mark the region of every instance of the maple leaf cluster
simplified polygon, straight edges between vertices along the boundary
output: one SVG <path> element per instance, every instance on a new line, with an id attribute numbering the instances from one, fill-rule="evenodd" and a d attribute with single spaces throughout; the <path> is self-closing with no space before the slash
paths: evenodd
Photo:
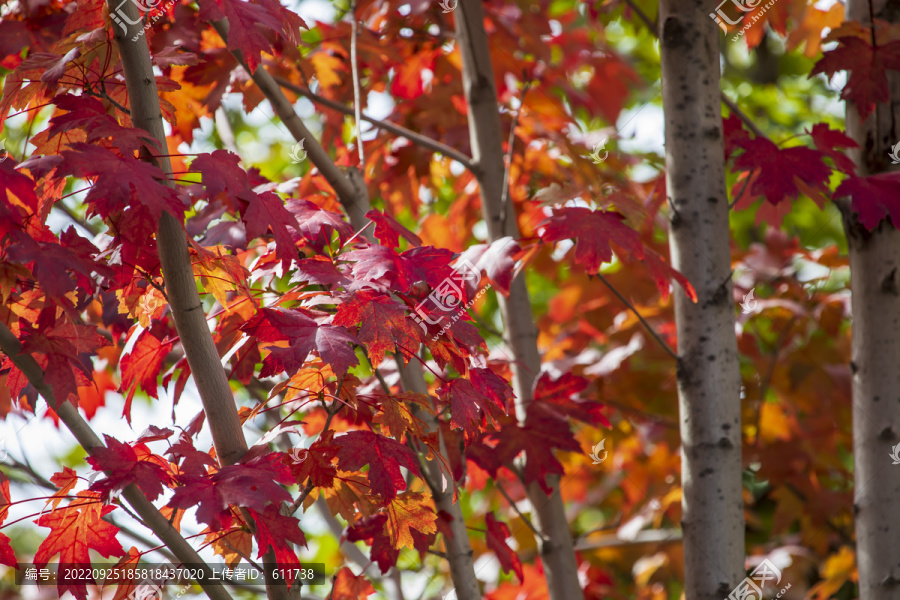
<path id="1" fill-rule="evenodd" d="M 508 293 L 518 246 L 487 244 L 471 248 L 465 255 L 428 245 L 384 211 L 371 211 L 367 216 L 375 224 L 372 241 L 359 234 L 319 196 L 284 199 L 258 171 L 243 169 L 237 156 L 222 149 L 194 157 L 186 172 L 201 179 L 165 185 L 163 171 L 133 155 L 156 151 L 138 131 L 122 125 L 94 98 L 61 93 L 49 101 L 59 112 L 47 133 L 65 151 L 0 164 L 1 198 L 2 318 L 41 367 L 56 399 L 78 405 L 100 389 L 94 359 L 103 356 L 116 370 L 126 420 L 138 391 L 156 399 L 160 385 L 169 386 L 177 403 L 191 374 L 168 308 L 155 240 L 155 223 L 164 211 L 176 216 L 191 234 L 190 254 L 195 276 L 203 285 L 206 308 L 222 313 L 212 332 L 219 354 L 227 358 L 231 379 L 246 384 L 275 381 L 268 398 L 241 412 L 244 420 L 274 410 L 305 424 L 305 434 L 315 437 L 300 465 L 285 453 L 257 446 L 237 464 L 219 467 L 213 454 L 194 447 L 202 417 L 175 437 L 172 429 L 155 428 L 129 443 L 106 435 L 105 446 L 92 450 L 88 463 L 103 476 L 70 499 L 77 478 L 59 473 L 56 500 L 69 499 L 36 523 L 50 529 L 34 561 L 42 565 L 57 554 L 65 563 L 90 564 L 89 550 L 135 560 L 116 540 L 117 529 L 105 521 L 124 489 L 134 485 L 152 502 L 167 497 L 164 509 L 174 516 L 192 510 L 218 552 L 234 539 L 246 548 L 252 536 L 259 558 L 271 549 L 282 566 L 299 563 L 294 547 L 306 545 L 297 517 L 280 512 L 294 501 L 292 487 L 308 501 L 322 496 L 332 512 L 350 521 L 346 539 L 367 541 L 382 572 L 395 566 L 401 547 L 415 548 L 423 557 L 447 531 L 448 515 L 437 513 L 428 494 L 408 487 L 407 476 L 421 477 L 421 461 L 440 460 L 442 444 L 453 448 L 447 467 L 463 486 L 467 459 L 494 474 L 510 467 L 525 447 L 524 482 L 546 486 L 546 475 L 564 473 L 555 451 L 580 452 L 568 419 L 604 423 L 598 404 L 580 396 L 588 386 L 584 377 L 565 387 L 543 376 L 534 408 L 523 423 L 516 422 L 507 364 L 487 360 L 487 345 L 467 312 L 449 320 L 434 292 L 459 276 L 454 264 L 463 259 L 484 268 L 487 280 Z M 46 224 L 48 213 L 69 181 L 87 182 L 86 215 L 106 223 L 110 232 L 99 247 L 71 227 L 56 235 Z M 374 372 L 390 359 L 421 362 L 420 347 L 432 357 L 433 395 L 400 392 L 395 385 L 373 392 Z M 38 402 L 35 390 L 8 356 L 2 365 L 13 398 L 32 411 Z M 487 546 L 501 556 L 503 567 L 522 577 L 521 565 L 504 541 L 510 531 L 491 515 Z M 467 305 L 482 282 L 473 281 L 456 288 L 456 304 Z M 206 245 L 227 227 L 231 235 L 228 245 Z M 60 590 L 85 598 L 84 585 L 61 585 Z M 6 537 L 0 535 L 3 561 L 14 564 Z M 153 444 L 169 444 L 164 453 L 150 449 Z"/>

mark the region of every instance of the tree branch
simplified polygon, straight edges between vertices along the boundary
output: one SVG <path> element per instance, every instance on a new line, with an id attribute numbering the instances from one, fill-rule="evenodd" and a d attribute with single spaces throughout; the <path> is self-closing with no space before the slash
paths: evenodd
<path id="1" fill-rule="evenodd" d="M 373 118 L 362 113 L 361 119 L 379 128 L 409 140 L 414 143 L 444 155 L 458 162 L 471 172 L 475 169 L 471 158 L 459 151 L 438 141 L 418 133 L 392 122 Z M 327 108 L 348 116 L 354 116 L 354 110 L 317 94 L 276 75 L 273 79 L 281 87 L 291 91 Z"/>
<path id="2" fill-rule="evenodd" d="M 243 67 L 266 97 L 279 117 L 297 142 L 304 140 L 308 158 L 319 170 L 327 182 L 331 185 L 348 214 L 352 225 L 359 231 L 366 223 L 365 213 L 369 210 L 369 200 L 362 174 L 356 169 L 341 170 L 296 114 L 293 107 L 271 75 L 262 66 L 252 73 L 238 50 L 231 53 Z M 226 44 L 229 25 L 225 20 L 210 22 Z"/>
<path id="3" fill-rule="evenodd" d="M 519 516 L 522 520 L 534 534 L 534 535 L 540 539 L 545 540 L 544 536 L 537 530 L 531 522 L 521 511 L 518 507 L 516 502 L 511 499 L 501 482 L 498 480 L 494 482 L 497 488 L 508 502 L 508 503 Z"/>
<path id="4" fill-rule="evenodd" d="M 176 328 L 204 407 L 219 461 L 224 465 L 236 463 L 247 449 L 231 390 L 208 327 L 200 299 L 189 256 L 185 231 L 176 218 L 167 212 L 163 212 L 159 222 L 157 244 L 169 302 Z M 113 28 L 122 64 L 134 126 L 144 129 L 158 142 L 161 156 L 144 158 L 155 161 L 167 176 L 161 183 L 173 188 L 176 184 L 167 177 L 173 172 L 167 153 L 167 146 L 155 76 L 146 39 L 143 35 L 132 41 L 141 26 L 129 25 L 126 32 Z M 125 11 L 126 22 L 138 22 L 138 7 L 131 2 L 117 8 L 115 0 L 108 0 L 109 11 Z"/>
<path id="5" fill-rule="evenodd" d="M 484 26 L 484 11 L 480 0 L 460 0 L 455 17 L 458 43 L 462 59 L 462 81 L 468 108 L 468 122 L 476 175 L 481 196 L 482 214 L 488 230 L 488 238 L 491 243 L 505 236 L 519 238 L 519 230 L 515 210 L 511 208 L 510 218 L 505 218 L 503 206 L 503 177 L 505 172 L 502 129 L 499 118 L 499 105 L 487 36 Z M 559 475 L 552 474 L 545 478 L 551 492 L 549 497 L 536 482 L 525 486 L 534 510 L 534 525 L 544 534 L 538 541 L 551 600 L 576 600 L 584 597 L 578 577 L 577 564 L 566 512 L 559 490 Z M 505 327 L 504 338 L 513 355 L 512 367 L 517 416 L 520 421 L 524 420 L 532 400 L 532 385 L 541 368 L 541 360 L 537 344 L 537 330 L 524 274 L 520 273 L 511 283 L 509 296 L 497 295 Z"/>
<path id="6" fill-rule="evenodd" d="M 597 277 L 612 291 L 623 304 L 632 311 L 651 335 L 670 356 L 677 361 L 678 355 L 659 335 L 637 310 L 602 274 L 597 273 Z"/>
<path id="7" fill-rule="evenodd" d="M 448 455 L 443 435 L 440 434 L 440 423 L 435 416 L 426 413 L 413 403 L 412 408 L 414 416 L 421 419 L 427 432 L 437 431 L 439 443 L 438 456 L 429 464 L 423 464 L 422 470 L 423 478 L 429 486 L 437 510 L 446 512 L 452 519 L 449 524 L 453 537 L 445 538 L 446 556 L 450 569 L 457 600 L 479 600 L 481 596 L 474 564 L 474 556 L 459 501 L 454 501 L 455 493 L 455 484 L 452 473 L 443 467 Z M 398 354 L 396 358 L 401 382 L 401 386 L 404 390 L 427 395 L 428 389 L 420 363 L 412 361 L 406 365 Z M 449 486 L 444 490 L 442 483 L 445 479 Z"/>
<path id="8" fill-rule="evenodd" d="M 57 403 L 52 390 L 43 380 L 43 371 L 36 361 L 28 354 L 22 354 L 22 346 L 18 339 L 4 324 L 0 323 L 0 348 L 26 377 L 29 382 L 54 410 L 82 447 L 91 455 L 95 455 L 97 449 L 106 447 L 87 422 L 83 419 L 75 406 L 69 402 Z M 193 548 L 146 497 L 136 484 L 131 484 L 123 490 L 122 495 L 141 518 L 144 524 L 168 547 L 182 564 L 199 564 L 206 575 L 197 582 L 211 600 L 231 600 L 231 596 L 219 582 L 213 580 L 213 571 Z"/>

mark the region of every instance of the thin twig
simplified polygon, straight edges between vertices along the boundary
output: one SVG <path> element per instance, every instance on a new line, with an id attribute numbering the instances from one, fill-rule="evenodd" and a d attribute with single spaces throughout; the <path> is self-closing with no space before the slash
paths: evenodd
<path id="1" fill-rule="evenodd" d="M 519 118 L 524 108 L 525 97 L 531 85 L 531 80 L 524 83 L 520 99 L 520 104 L 518 109 L 513 116 L 509 134 L 507 152 L 505 159 L 505 165 L 503 178 L 501 196 L 501 211 L 500 215 L 501 223 L 505 222 L 507 211 L 509 204 L 509 189 L 510 185 L 509 180 L 513 156 L 515 137 L 515 132 Z"/>
<path id="2" fill-rule="evenodd" d="M 745 181 L 739 193 L 729 205 L 729 210 L 733 208 L 743 195 L 752 178 L 749 172 Z"/>
<path id="3" fill-rule="evenodd" d="M 86 221 L 82 221 L 74 212 L 71 208 L 62 201 L 58 201 L 52 207 L 58 209 L 66 215 L 70 220 L 93 236 L 96 236 L 99 232 L 98 228 Z"/>
<path id="4" fill-rule="evenodd" d="M 390 386 L 389 386 L 381 373 L 378 369 L 373 367 L 373 371 L 381 386 L 385 393 L 389 395 L 391 394 Z"/>
<path id="5" fill-rule="evenodd" d="M 314 487 L 311 479 L 307 485 L 295 501 L 289 506 L 287 515 L 293 515 L 303 503 L 309 495 Z M 343 407 L 343 403 L 336 401 L 332 406 L 332 408 L 326 409 L 327 413 L 327 417 L 322 430 L 324 432 L 328 430 L 334 417 Z M 340 393 L 346 374 L 340 377 L 336 391 L 336 397 L 340 398 Z"/>
<path id="6" fill-rule="evenodd" d="M 721 94 L 721 98 L 732 113 L 739 117 L 744 124 L 758 137 L 764 139 L 769 139 L 767 135 L 753 122 L 751 118 L 742 111 L 723 91 Z"/>
<path id="7" fill-rule="evenodd" d="M 624 0 L 631 10 L 637 14 L 641 21 L 643 21 L 650 31 L 656 36 L 658 35 L 658 23 L 650 20 L 640 7 L 635 4 L 633 0 Z"/>
<path id="8" fill-rule="evenodd" d="M 357 137 L 357 143 L 359 158 L 359 168 L 363 171 L 365 162 L 361 128 L 361 95 L 357 53 L 358 24 L 356 16 L 356 1 L 352 0 L 350 5 L 351 27 L 351 39 L 350 48 L 354 98 L 355 121 Z"/>
<path id="9" fill-rule="evenodd" d="M 532 523 L 521 511 L 518 507 L 516 502 L 512 500 L 499 480 L 494 482 L 498 489 L 513 509 L 527 526 L 538 538 L 542 539 L 545 543 L 549 541 L 545 536 L 536 529 Z"/>
<path id="10" fill-rule="evenodd" d="M 653 337 L 673 359 L 678 360 L 679 358 L 677 354 L 659 335 L 637 310 L 602 274 L 597 273 L 597 277 L 630 309 Z"/>
<path id="11" fill-rule="evenodd" d="M 467 156 L 459 151 L 438 141 L 391 122 L 370 117 L 363 114 L 360 119 L 379 128 L 409 140 L 414 143 L 444 155 L 458 162 L 471 172 L 476 169 L 471 157 Z M 348 116 L 354 116 L 355 111 L 329 99 L 316 94 L 281 77 L 273 77 L 274 81 L 281 87 L 308 99 L 327 108 Z"/>
<path id="12" fill-rule="evenodd" d="M 780 333 L 776 342 L 775 348 L 771 356 L 770 363 L 766 373 L 761 383 L 758 400 L 758 406 L 756 418 L 756 433 L 754 446 L 758 449 L 760 444 L 761 422 L 761 410 L 777 365 L 781 349 L 797 319 L 796 315 L 794 315 Z"/>

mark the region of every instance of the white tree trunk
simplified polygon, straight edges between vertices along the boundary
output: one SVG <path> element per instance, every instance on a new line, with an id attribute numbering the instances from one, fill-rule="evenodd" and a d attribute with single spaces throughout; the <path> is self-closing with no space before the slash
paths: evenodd
<path id="1" fill-rule="evenodd" d="M 673 265 L 694 285 L 699 299 L 695 304 L 679 289 L 674 290 L 678 343 L 678 389 L 682 444 L 683 532 L 685 563 L 685 596 L 692 600 L 723 600 L 744 576 L 744 530 L 741 470 L 740 381 L 734 323 L 730 255 L 730 237 L 725 176 L 717 25 L 705 16 L 709 7 L 707 0 L 662 0 L 660 4 L 660 32 L 665 119 L 666 181 L 671 213 L 670 244 Z"/>
<path id="2" fill-rule="evenodd" d="M 900 597 L 900 528 L 897 521 L 896 504 L 900 494 L 900 466 L 891 465 L 892 446 L 900 443 L 900 363 L 900 235 L 895 224 L 884 221 L 871 233 L 861 226 L 846 205 L 841 203 L 851 268 L 852 310 L 852 398 L 857 558 L 859 577 L 859 596 L 861 600 L 893 600 Z M 882 104 L 862 123 L 855 106 L 847 104 L 847 132 L 861 148 L 850 152 L 861 176 L 897 169 L 889 164 L 888 151 L 900 138 L 900 108 Z M 871 15 L 895 23 L 899 21 L 896 9 L 889 9 L 887 0 L 850 0 L 847 4 L 847 18 L 871 27 Z M 900 78 L 896 72 L 888 72 L 892 102 L 900 102 Z"/>
<path id="3" fill-rule="evenodd" d="M 514 207 L 503 207 L 502 187 L 505 170 L 498 102 L 486 33 L 483 26 L 484 16 L 480 0 L 461 0 L 456 16 L 457 32 L 463 63 L 463 84 L 469 111 L 469 128 L 474 162 L 482 200 L 482 211 L 491 243 L 505 236 L 520 237 Z M 576 600 L 584 597 L 577 575 L 577 565 L 570 528 L 559 489 L 560 478 L 555 475 L 547 476 L 547 484 L 553 490 L 549 498 L 535 482 L 526 489 L 533 508 L 532 518 L 537 529 L 545 538 L 537 539 L 552 600 Z M 520 274 L 512 283 L 508 297 L 497 294 L 505 327 L 505 341 L 516 359 L 512 364 L 518 418 L 524 421 L 532 396 L 532 385 L 540 370 L 540 357 L 537 346 L 537 331 L 524 275 Z"/>

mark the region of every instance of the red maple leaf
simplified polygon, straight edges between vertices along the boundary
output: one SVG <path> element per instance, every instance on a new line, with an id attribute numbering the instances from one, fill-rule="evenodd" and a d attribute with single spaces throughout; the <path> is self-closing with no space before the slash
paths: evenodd
<path id="1" fill-rule="evenodd" d="M 59 173 L 79 177 L 96 177 L 95 182 L 86 195 L 85 202 L 91 206 L 89 215 L 97 214 L 105 218 L 137 202 L 148 209 L 154 220 L 158 221 L 163 211 L 168 211 L 179 219 L 183 217 L 184 207 L 175 191 L 159 182 L 166 178 L 162 170 L 152 164 L 127 156 L 120 156 L 110 150 L 83 143 L 71 144 L 72 150 L 62 151 L 63 160 L 57 168 Z"/>
<path id="2" fill-rule="evenodd" d="M 468 437 L 475 435 L 484 423 L 484 415 L 489 414 L 495 420 L 505 415 L 508 409 L 508 401 L 512 396 L 512 391 L 507 383 L 487 369 L 480 369 L 474 377 L 474 381 L 463 379 L 454 379 L 448 384 L 438 389 L 439 396 L 450 401 L 451 413 L 451 425 L 456 428 L 463 429 Z"/>
<path id="3" fill-rule="evenodd" d="M 47 135 L 51 138 L 72 130 L 80 130 L 86 134 L 85 142 L 90 143 L 110 137 L 113 144 L 126 154 L 131 155 L 141 147 L 148 146 L 152 150 L 158 152 L 155 139 L 144 130 L 130 127 L 122 127 L 106 110 L 99 100 L 86 96 L 67 95 L 56 96 L 51 102 L 66 113 L 54 116 L 50 121 L 50 126 Z"/>
<path id="4" fill-rule="evenodd" d="M 749 171 L 757 177 L 749 189 L 753 196 L 764 196 L 771 204 L 776 205 L 784 200 L 795 200 L 802 191 L 795 180 L 799 180 L 814 190 L 824 194 L 828 194 L 828 181 L 832 170 L 822 161 L 825 155 L 819 151 L 804 147 L 781 148 L 766 138 L 756 138 L 743 142 L 744 153 L 736 159 L 735 166 L 740 169 Z"/>
<path id="5" fill-rule="evenodd" d="M 11 160 L 0 161 L 0 241 L 10 231 L 16 228 L 22 228 L 26 219 L 37 212 L 38 199 L 35 193 L 35 182 L 29 177 L 15 170 L 15 162 Z M 12 202 L 9 198 L 16 198 L 19 202 Z"/>
<path id="6" fill-rule="evenodd" d="M 295 517 L 282 515 L 278 506 L 269 504 L 262 513 L 249 508 L 249 512 L 255 523 L 256 530 L 254 534 L 258 545 L 258 551 L 257 558 L 262 558 L 271 546 L 275 554 L 277 565 L 283 570 L 284 578 L 290 588 L 294 580 L 294 568 L 300 564 L 294 551 L 288 543 L 289 542 L 306 547 L 306 541 L 305 536 L 299 526 L 299 522 Z"/>
<path id="7" fill-rule="evenodd" d="M 340 448 L 334 444 L 332 440 L 334 433 L 331 429 L 322 433 L 315 443 L 313 443 L 302 458 L 301 462 L 294 460 L 289 460 L 289 465 L 297 483 L 301 484 L 308 479 L 316 487 L 332 487 L 334 479 L 337 475 L 337 471 L 332 461 L 337 454 Z"/>
<path id="8" fill-rule="evenodd" d="M 421 330 L 407 313 L 407 308 L 386 295 L 367 291 L 362 291 L 355 294 L 350 302 L 341 304 L 333 320 L 334 324 L 350 328 L 359 325 L 358 338 L 366 347 L 373 366 L 378 366 L 382 361 L 386 353 L 392 351 L 396 348 L 408 357 L 417 350 L 423 338 Z"/>
<path id="9" fill-rule="evenodd" d="M 361 575 L 354 575 L 348 567 L 343 567 L 338 573 L 334 581 L 333 588 L 329 596 L 330 600 L 365 600 L 376 591 L 368 580 Z M 386 572 L 383 568 L 381 572 Z"/>
<path id="10" fill-rule="evenodd" d="M 585 265 L 588 275 L 598 274 L 601 264 L 612 261 L 613 253 L 610 243 L 615 243 L 625 254 L 624 259 L 629 257 L 644 262 L 664 298 L 668 298 L 669 290 L 668 278 L 675 278 L 691 299 L 696 302 L 696 293 L 689 281 L 662 261 L 661 257 L 643 244 L 638 233 L 624 224 L 622 215 L 613 211 L 597 210 L 593 211 L 584 207 L 566 207 L 554 209 L 552 216 L 541 223 L 544 228 L 541 238 L 546 242 L 556 242 L 566 239 L 575 239 L 575 263 Z"/>
<path id="11" fill-rule="evenodd" d="M 342 215 L 321 208 L 310 201 L 297 199 L 287 201 L 287 210 L 294 215 L 299 225 L 298 233 L 310 243 L 315 249 L 320 250 L 329 243 L 332 233 L 337 232 L 341 243 L 346 242 L 354 233 L 353 227 L 343 219 Z"/>
<path id="12" fill-rule="evenodd" d="M 90 489 L 99 493 L 107 500 L 112 492 L 121 490 L 134 482 L 152 502 L 163 492 L 163 487 L 170 487 L 172 483 L 168 462 L 152 453 L 144 443 L 138 443 L 133 446 L 123 443 L 108 435 L 104 435 L 106 447 L 95 448 L 86 460 L 98 471 L 106 472 L 106 477 L 93 483 Z"/>
<path id="13" fill-rule="evenodd" d="M 552 473 L 564 475 L 564 468 L 554 455 L 554 448 L 571 452 L 580 452 L 581 448 L 573 436 L 568 421 L 557 418 L 537 404 L 532 404 L 524 424 L 510 423 L 504 424 L 499 432 L 482 435 L 483 439 L 466 447 L 466 458 L 470 459 L 496 478 L 499 468 L 512 462 L 521 451 L 525 450 L 524 480 L 529 483 L 537 482 L 548 495 L 551 490 L 546 484 L 545 476 Z M 492 439 L 498 441 L 495 447 L 485 442 Z"/>
<path id="14" fill-rule="evenodd" d="M 479 407 L 479 402 L 482 398 L 467 379 L 454 379 L 448 384 L 438 389 L 440 397 L 449 401 L 451 412 L 451 424 L 454 428 L 463 429 L 468 437 L 477 433 L 483 423 L 483 417 Z"/>
<path id="15" fill-rule="evenodd" d="M 229 50 L 241 52 L 251 73 L 255 72 L 260 61 L 260 53 L 265 52 L 272 52 L 271 44 L 264 33 L 266 29 L 278 32 L 282 31 L 282 22 L 279 17 L 257 4 L 241 0 L 201 0 L 200 4 L 199 18 L 205 21 L 217 21 L 227 18 L 229 25 L 227 40 Z"/>
<path id="16" fill-rule="evenodd" d="M 248 200 L 248 208 L 243 212 L 242 217 L 245 223 L 248 240 L 261 236 L 270 228 L 276 243 L 276 256 L 282 260 L 283 268 L 287 268 L 291 260 L 297 258 L 298 254 L 292 236 L 287 227 L 290 226 L 296 230 L 300 227 L 295 217 L 285 207 L 283 200 L 273 192 L 252 193 L 245 192 L 241 197 Z"/>
<path id="17" fill-rule="evenodd" d="M 92 257 L 100 252 L 92 243 L 77 234 L 71 226 L 61 236 L 58 244 L 55 239 L 51 241 L 38 241 L 21 231 L 10 231 L 10 240 L 14 242 L 8 247 L 7 256 L 10 262 L 28 266 L 47 293 L 52 296 L 59 297 L 63 296 L 77 287 L 89 293 L 93 292 L 95 285 L 91 272 L 106 276 L 112 275 L 112 271 L 107 267 L 94 261 Z"/>
<path id="18" fill-rule="evenodd" d="M 264 359 L 260 377 L 267 377 L 282 372 L 292 374 L 301 368 L 310 351 L 316 350 L 324 361 L 333 367 L 334 373 L 339 377 L 346 373 L 350 366 L 358 364 L 358 360 L 350 344 L 356 344 L 360 341 L 343 327 L 325 324 L 321 325 L 298 310 L 263 308 L 241 328 L 264 342 L 289 341 L 289 348 L 271 347 L 269 355 Z"/>
<path id="19" fill-rule="evenodd" d="M 381 211 L 374 210 L 370 210 L 365 216 L 375 223 L 375 228 L 374 235 L 383 245 L 393 249 L 399 247 L 399 238 L 402 236 L 414 246 L 421 246 L 422 242 L 420 238 L 411 231 L 398 222 L 394 217 Z"/>
<path id="20" fill-rule="evenodd" d="M 598 402 L 581 398 L 581 393 L 589 386 L 589 381 L 583 377 L 570 373 L 565 373 L 558 378 L 554 379 L 546 372 L 542 372 L 536 381 L 533 396 L 534 402 L 542 403 L 547 410 L 561 418 L 567 416 L 592 424 L 600 423 L 608 427 L 612 426 L 602 412 L 602 404 Z"/>
<path id="21" fill-rule="evenodd" d="M 203 185 L 206 189 L 208 199 L 212 202 L 224 194 L 235 209 L 239 208 L 241 204 L 237 198 L 240 193 L 252 189 L 247 174 L 239 165 L 240 157 L 225 150 L 217 150 L 211 153 L 200 154 L 191 162 L 190 171 L 201 173 Z"/>
<path id="22" fill-rule="evenodd" d="M 376 286 L 368 285 L 364 287 L 375 287 L 381 291 L 408 292 L 416 282 L 423 281 L 433 288 L 438 287 L 449 278 L 461 279 L 450 266 L 454 254 L 448 250 L 436 248 L 430 246 L 413 248 L 402 253 L 397 253 L 394 249 L 383 246 L 369 245 L 360 249 L 345 253 L 340 258 L 353 262 L 352 275 L 357 279 Z M 455 283 L 454 293 L 464 304 L 466 300 L 465 289 Z"/>
<path id="23" fill-rule="evenodd" d="M 406 483 L 399 467 L 403 466 L 418 476 L 419 472 L 416 456 L 408 447 L 392 439 L 367 431 L 352 431 L 333 440 L 340 449 L 337 454 L 339 467 L 343 470 L 355 471 L 369 464 L 368 476 L 372 491 L 388 500 L 395 498 L 398 491 L 406 488 Z"/>
<path id="24" fill-rule="evenodd" d="M 826 123 L 818 123 L 812 127 L 812 130 L 807 131 L 810 135 L 817 149 L 832 159 L 836 167 L 843 172 L 849 175 L 855 174 L 856 167 L 852 160 L 840 148 L 857 148 L 858 144 L 852 139 L 840 131 L 831 129 Z"/>
<path id="25" fill-rule="evenodd" d="M 488 548 L 495 552 L 500 562 L 502 568 L 504 572 L 514 571 L 520 582 L 523 582 L 523 577 L 522 566 L 519 557 L 506 543 L 506 539 L 511 537 L 508 526 L 504 523 L 496 520 L 493 512 L 486 513 L 486 541 Z"/>
<path id="26" fill-rule="evenodd" d="M 895 41 L 874 47 L 866 40 L 853 36 L 838 38 L 839 47 L 824 53 L 822 58 L 814 66 L 810 73 L 809 78 L 824 72 L 830 79 L 836 72 L 845 70 L 849 72 L 847 82 L 841 94 L 841 98 L 853 103 L 863 121 L 874 110 L 876 104 L 890 102 L 890 95 L 887 74 L 887 70 L 900 71 L 900 41 Z"/>
<path id="27" fill-rule="evenodd" d="M 392 545 L 389 537 L 385 531 L 385 526 L 389 518 L 383 512 L 369 517 L 361 519 L 347 529 L 346 536 L 347 540 L 351 542 L 362 541 L 368 543 L 371 547 L 370 555 L 372 561 L 376 563 L 382 573 L 387 573 L 396 563 L 399 556 L 399 550 Z"/>
<path id="28" fill-rule="evenodd" d="M 492 405 L 497 407 L 504 414 L 508 414 L 511 404 L 515 398 L 513 390 L 509 383 L 489 368 L 472 368 L 469 372 L 469 379 L 476 390 L 483 396 L 488 399 Z M 492 409 L 488 409 L 490 413 Z"/>
<path id="29" fill-rule="evenodd" d="M 122 381 L 119 391 L 126 394 L 126 398 L 122 413 L 130 424 L 130 416 L 131 404 L 138 387 L 153 398 L 158 398 L 158 377 L 164 360 L 174 345 L 174 341 L 165 342 L 157 336 L 165 334 L 161 328 L 153 327 L 141 333 L 130 353 L 122 357 L 120 361 L 120 367 L 122 375 Z"/>
<path id="30" fill-rule="evenodd" d="M 188 434 L 182 433 L 178 441 L 170 446 L 169 450 L 166 454 L 172 458 L 172 462 L 177 462 L 180 457 L 184 459 L 180 464 L 180 469 L 182 473 L 195 476 L 204 476 L 207 471 L 206 467 L 211 466 L 216 464 L 214 459 L 206 452 L 201 452 L 195 449 Z M 198 414 L 203 415 L 202 411 Z"/>
<path id="31" fill-rule="evenodd" d="M 8 515 L 9 506 L 11 505 L 11 500 L 9 484 L 9 480 L 5 473 L 0 472 L 0 526 L 4 522 Z M 71 468 L 69 471 L 74 472 Z"/>
<path id="32" fill-rule="evenodd" d="M 4 473 L 0 472 L 0 526 L 4 522 L 8 515 L 8 508 L 11 504 L 11 500 L 8 477 Z M 18 564 L 9 539 L 6 535 L 0 534 L 0 564 L 18 568 Z"/>
<path id="33" fill-rule="evenodd" d="M 289 502 L 291 497 L 280 484 L 288 485 L 294 483 L 290 470 L 282 461 L 279 453 L 271 453 L 251 460 L 245 464 L 239 463 L 223 467 L 210 477 L 195 475 L 182 475 L 176 478 L 182 485 L 176 489 L 168 505 L 173 508 L 186 509 L 197 505 L 197 519 L 216 531 L 221 530 L 228 522 L 227 506 L 232 505 L 251 508 L 260 513 L 265 512 L 267 503 Z"/>
<path id="34" fill-rule="evenodd" d="M 90 377 L 92 370 L 84 356 L 110 343 L 97 332 L 96 328 L 88 325 L 73 325 L 64 315 L 57 318 L 55 308 L 48 308 L 42 312 L 34 325 L 20 321 L 20 334 L 24 353 L 37 354 L 35 358 L 45 372 L 45 381 L 51 385 L 57 401 L 77 400 L 77 387 L 90 385 Z M 13 367 L 14 372 L 18 372 L 18 368 Z"/>
<path id="35" fill-rule="evenodd" d="M 311 284 L 318 285 L 330 286 L 335 284 L 346 285 L 350 283 L 350 279 L 345 276 L 342 272 L 338 270 L 334 263 L 328 257 L 315 256 L 307 259 L 299 260 L 296 264 L 292 276 L 291 283 L 297 283 L 306 282 Z"/>
<path id="36" fill-rule="evenodd" d="M 518 243 L 510 237 L 503 237 L 489 244 L 479 244 L 471 246 L 462 253 L 460 260 L 467 260 L 474 264 L 477 269 L 484 272 L 493 285 L 505 295 L 509 295 L 509 289 L 515 274 L 516 258 L 521 249 Z M 474 289 L 470 289 L 470 295 L 474 295 Z"/>
<path id="37" fill-rule="evenodd" d="M 17 569 L 19 568 L 18 563 L 11 545 L 11 540 L 4 534 L 0 533 L 0 563 Z"/>
<path id="38" fill-rule="evenodd" d="M 845 180 L 834 192 L 835 199 L 846 196 L 851 197 L 851 206 L 857 212 L 859 220 L 868 230 L 872 231 L 887 214 L 895 227 L 900 227 L 900 172 L 890 172 L 862 177 L 852 176 Z"/>
<path id="39" fill-rule="evenodd" d="M 743 122 L 738 115 L 733 113 L 727 118 L 723 118 L 724 147 L 726 160 L 728 160 L 735 151 L 743 147 L 743 144 L 751 139 L 749 132 L 743 128 Z"/>
<path id="40" fill-rule="evenodd" d="M 59 554 L 59 563 L 84 567 L 90 570 L 91 562 L 89 551 L 93 550 L 105 557 L 121 556 L 126 552 L 116 539 L 119 529 L 101 518 L 113 511 L 115 507 L 102 504 L 99 495 L 92 492 L 83 491 L 77 494 L 77 498 L 65 506 L 43 515 L 36 521 L 39 526 L 52 529 L 40 545 L 33 559 L 34 564 L 39 568 L 43 568 L 53 556 Z M 58 588 L 60 596 L 70 591 L 76 598 L 83 600 L 87 598 L 86 585 L 75 583 L 59 583 Z"/>

